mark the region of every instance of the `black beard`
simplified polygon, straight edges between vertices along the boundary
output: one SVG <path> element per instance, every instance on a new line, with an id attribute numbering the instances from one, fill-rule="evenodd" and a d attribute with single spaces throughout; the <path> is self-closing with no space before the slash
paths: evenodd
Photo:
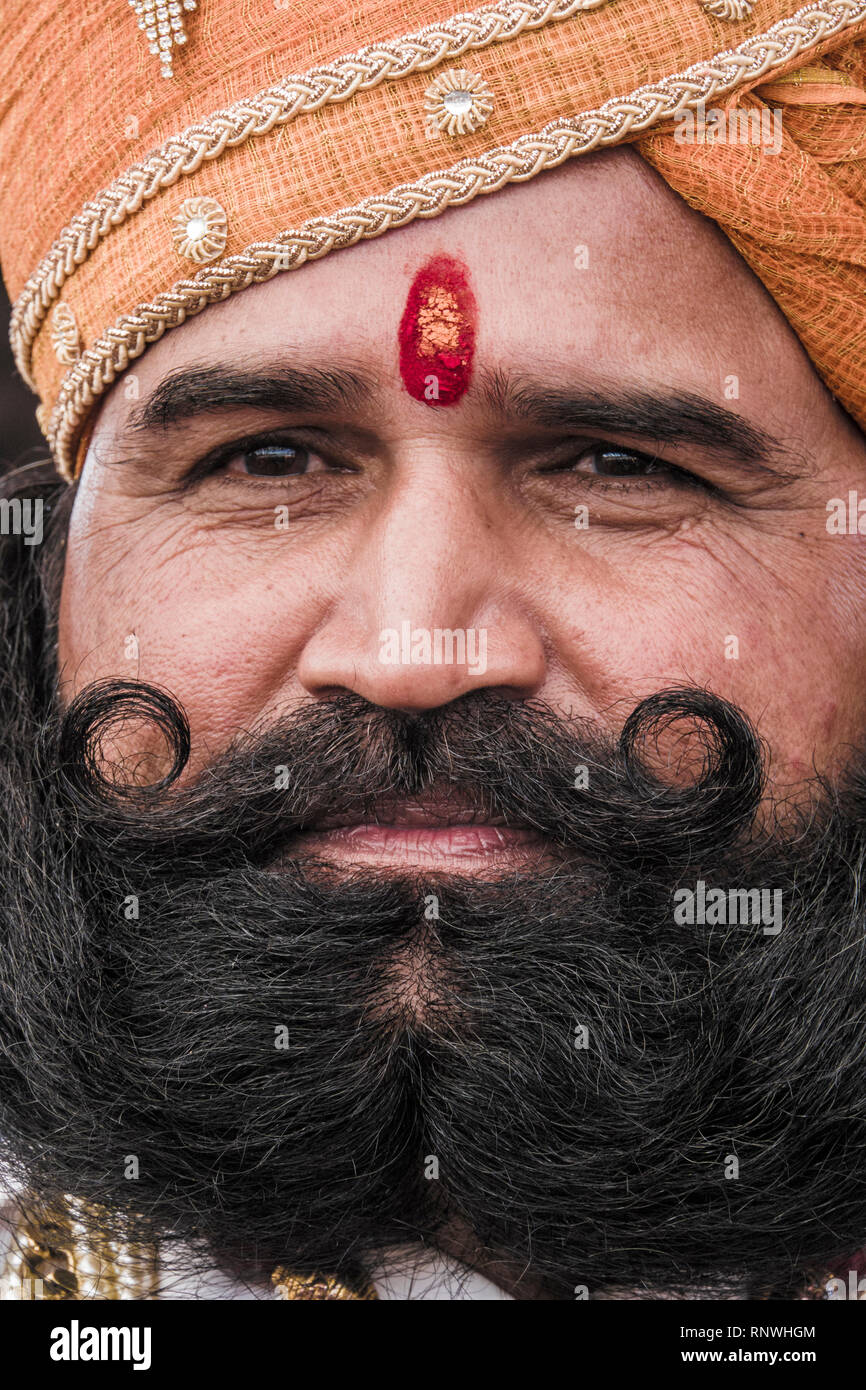
<path id="1" fill-rule="evenodd" d="M 849 1255 L 866 1241 L 866 1034 L 863 1005 L 866 953 L 861 895 L 866 759 L 858 756 L 838 787 L 815 783 L 797 809 L 756 822 L 764 787 L 764 753 L 745 717 L 702 690 L 664 691 L 639 704 L 618 740 L 545 709 L 482 692 L 413 717 L 377 708 L 352 695 L 302 707 L 271 728 L 249 731 L 190 787 L 174 785 L 190 751 L 185 715 L 169 694 L 132 682 L 103 682 L 60 711 L 50 690 L 50 631 L 29 559 L 7 548 L 0 684 L 4 737 L 0 863 L 0 1142 L 5 1169 L 47 1205 L 70 1193 L 141 1238 L 185 1239 L 246 1275 L 283 1263 L 295 1272 L 351 1272 L 414 1240 L 435 1246 L 447 1227 L 471 1231 L 480 1251 L 525 1267 L 553 1297 L 614 1285 L 663 1289 L 691 1283 L 787 1288 L 806 1271 Z M 378 801 L 449 788 L 514 824 L 536 828 L 558 848 L 558 863 L 490 881 L 420 873 L 338 872 L 324 863 L 284 857 L 293 835 L 327 810 L 374 811 Z M 701 879 L 713 886 L 781 890 L 785 921 L 777 936 L 753 925 L 679 925 L 672 895 Z M 148 789 L 105 778 L 101 742 L 116 725 L 143 718 L 162 729 L 174 766 L 162 784 Z M 684 728 L 700 743 L 702 768 L 686 782 L 655 776 L 647 753 Z M 574 787 L 576 768 L 587 767 L 589 785 Z"/>

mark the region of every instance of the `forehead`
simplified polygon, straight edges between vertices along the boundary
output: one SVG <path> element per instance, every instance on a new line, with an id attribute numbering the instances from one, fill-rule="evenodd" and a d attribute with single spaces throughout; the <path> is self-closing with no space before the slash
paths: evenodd
<path id="1" fill-rule="evenodd" d="M 386 391 L 400 392 L 398 332 L 414 277 L 429 259 L 445 254 L 460 260 L 477 304 L 476 361 L 481 366 L 539 373 L 550 368 L 626 381 L 674 382 L 678 387 L 706 392 L 709 380 L 717 381 L 720 395 L 727 375 L 745 379 L 754 397 L 766 396 L 768 407 L 783 408 L 786 392 L 779 368 L 789 367 L 792 395 L 820 385 L 788 323 L 719 229 L 687 206 L 635 152 L 626 148 L 574 160 L 560 169 L 428 221 L 421 221 L 248 289 L 170 332 L 133 365 L 140 399 L 170 373 L 185 366 L 278 356 L 308 368 L 351 363 L 379 379 Z M 129 412 L 128 395 L 115 387 L 104 402 L 97 428 L 123 425 Z"/>

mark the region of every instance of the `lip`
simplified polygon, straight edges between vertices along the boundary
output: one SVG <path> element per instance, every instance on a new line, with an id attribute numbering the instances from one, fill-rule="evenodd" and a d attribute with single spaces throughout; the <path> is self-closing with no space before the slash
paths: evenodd
<path id="1" fill-rule="evenodd" d="M 506 823 L 504 818 L 456 798 L 434 797 L 424 799 L 377 803 L 374 818 L 369 811 L 340 812 L 318 818 L 312 826 L 293 837 L 287 853 L 362 865 L 449 867 L 465 872 L 512 868 L 529 860 L 536 861 L 550 848 L 546 840 L 529 827 Z"/>

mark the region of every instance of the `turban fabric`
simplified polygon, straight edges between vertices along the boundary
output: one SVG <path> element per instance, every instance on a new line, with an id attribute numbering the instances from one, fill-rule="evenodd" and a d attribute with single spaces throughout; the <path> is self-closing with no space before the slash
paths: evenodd
<path id="1" fill-rule="evenodd" d="M 778 156 L 769 156 L 755 143 L 680 144 L 669 134 L 652 134 L 638 143 L 639 151 L 690 205 L 716 221 L 782 309 L 827 385 L 862 427 L 866 429 L 866 41 L 860 40 L 826 57 L 823 62 L 734 100 L 740 107 L 763 114 L 768 107 L 780 111 L 781 147 Z"/>
<path id="2" fill-rule="evenodd" d="M 11 338 L 19 369 L 41 398 L 37 415 L 64 477 L 77 475 L 100 397 L 154 341 L 212 303 L 321 256 L 524 180 L 579 154 L 628 142 L 695 208 L 716 221 L 777 302 L 830 390 L 864 429 L 866 414 L 866 0 L 581 0 L 503 0 L 467 12 L 441 0 L 199 0 L 196 7 L 145 0 L 90 0 L 74 7 L 56 0 L 6 0 L 0 67 L 0 261 L 14 304 Z M 711 110 L 781 112 L 781 144 L 681 140 L 683 117 Z"/>

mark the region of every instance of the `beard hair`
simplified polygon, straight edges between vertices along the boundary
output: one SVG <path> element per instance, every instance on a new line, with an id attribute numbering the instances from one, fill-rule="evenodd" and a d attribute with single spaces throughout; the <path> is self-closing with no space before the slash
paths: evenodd
<path id="1" fill-rule="evenodd" d="M 639 704 L 617 740 L 534 702 L 515 703 L 484 689 L 437 710 L 406 716 L 347 694 L 299 708 L 270 726 L 245 732 L 190 785 L 177 785 L 191 750 L 185 714 L 170 694 L 135 681 L 100 681 L 62 710 L 54 693 L 53 635 L 65 503 L 55 510 L 39 560 L 4 540 L 0 700 L 6 738 L 0 776 L 0 1162 L 44 1206 L 72 1197 L 101 1210 L 103 1235 L 190 1243 L 248 1278 L 281 1263 L 300 1273 L 349 1273 L 415 1241 L 434 1247 L 453 1225 L 472 1232 L 478 1250 L 527 1268 L 554 1297 L 618 1284 L 662 1291 L 687 1284 L 789 1288 L 803 1273 L 854 1251 L 866 1238 L 866 1189 L 859 1162 L 866 1138 L 865 950 L 860 892 L 866 760 L 858 754 L 835 786 L 816 781 L 798 806 L 763 814 L 766 756 L 746 718 L 727 702 L 697 688 L 662 691 Z M 293 837 L 325 812 L 373 818 L 378 803 L 431 790 L 460 792 L 486 811 L 539 832 L 557 848 L 556 862 L 488 880 L 425 872 L 341 871 L 293 850 Z M 679 925 L 672 894 L 697 882 L 782 891 L 784 928 L 773 937 L 756 925 Z M 143 722 L 163 733 L 171 770 L 146 787 L 103 758 L 114 732 Z M 658 776 L 652 754 L 688 729 L 690 778 Z"/>

